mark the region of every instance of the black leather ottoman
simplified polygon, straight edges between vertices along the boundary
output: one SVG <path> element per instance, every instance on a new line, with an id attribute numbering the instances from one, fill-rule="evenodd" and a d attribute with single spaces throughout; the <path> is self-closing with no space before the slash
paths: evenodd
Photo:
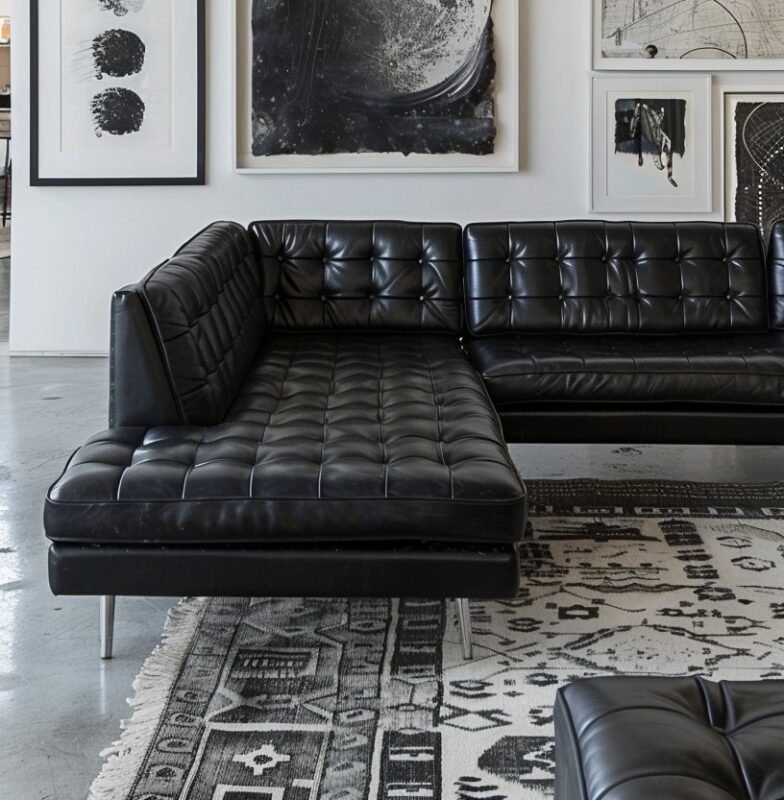
<path id="1" fill-rule="evenodd" d="M 592 679 L 572 684 L 559 692 L 556 704 L 556 800 L 782 800 L 784 796 L 784 681 L 712 683 L 698 678 L 623 678 Z"/>

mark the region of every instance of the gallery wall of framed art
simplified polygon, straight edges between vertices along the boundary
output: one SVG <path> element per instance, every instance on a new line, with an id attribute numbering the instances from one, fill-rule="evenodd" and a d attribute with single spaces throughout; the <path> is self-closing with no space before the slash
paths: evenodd
<path id="1" fill-rule="evenodd" d="M 204 184 L 205 176 L 205 0 L 30 0 L 30 40 L 31 136 L 30 179 L 32 186 Z"/>
<path id="2" fill-rule="evenodd" d="M 238 0 L 233 5 L 235 34 L 234 139 L 233 165 L 237 172 L 516 172 L 518 168 L 519 61 L 518 42 L 518 0 L 452 0 L 445 9 L 441 3 L 390 3 L 385 0 L 366 0 L 359 11 L 352 0 L 328 3 L 304 3 L 292 9 L 277 4 Z"/>
<path id="3" fill-rule="evenodd" d="M 754 223 L 767 239 L 773 222 L 784 217 L 784 5 L 778 0 L 703 2 L 699 0 L 593 0 L 592 35 L 592 134 L 590 208 L 594 212 L 655 213 L 718 213 L 725 220 Z M 760 85 L 750 89 L 737 84 L 739 76 L 758 71 Z M 715 197 L 711 176 L 718 176 L 721 198 Z M 711 112 L 711 95 L 718 100 L 719 108 Z M 678 87 L 692 93 L 687 97 L 678 93 Z"/>

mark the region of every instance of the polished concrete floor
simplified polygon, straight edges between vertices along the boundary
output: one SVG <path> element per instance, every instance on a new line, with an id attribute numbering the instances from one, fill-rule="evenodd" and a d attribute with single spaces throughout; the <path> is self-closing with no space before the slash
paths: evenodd
<path id="1" fill-rule="evenodd" d="M 57 476 L 70 452 L 87 436 L 105 427 L 108 397 L 106 360 L 7 359 L 7 346 L 0 343 L 0 800 L 82 800 L 100 767 L 99 752 L 116 738 L 134 677 L 158 641 L 170 600 L 121 598 L 118 605 L 115 660 L 99 661 L 97 634 L 98 608 L 95 598 L 52 598 L 46 582 L 46 548 L 41 519 L 45 489 Z M 513 454 L 525 478 L 594 477 L 608 479 L 650 478 L 707 481 L 763 482 L 784 479 L 784 448 L 704 448 L 703 447 L 513 446 Z"/>

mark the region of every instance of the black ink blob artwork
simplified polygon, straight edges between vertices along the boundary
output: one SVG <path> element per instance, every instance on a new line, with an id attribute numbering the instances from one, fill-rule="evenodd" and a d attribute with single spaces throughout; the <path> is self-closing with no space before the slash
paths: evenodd
<path id="1" fill-rule="evenodd" d="M 104 9 L 111 11 L 117 16 L 123 16 L 131 12 L 137 12 L 144 6 L 145 0 L 96 0 Z"/>
<path id="2" fill-rule="evenodd" d="M 624 99 L 616 101 L 615 112 L 616 124 L 615 137 L 615 153 L 636 155 L 638 166 L 643 167 L 645 154 L 652 156 L 655 167 L 662 172 L 666 169 L 667 180 L 673 187 L 678 188 L 678 184 L 674 177 L 674 153 L 684 158 L 686 138 L 686 99 Z"/>
<path id="3" fill-rule="evenodd" d="M 120 29 L 114 29 L 103 32 L 94 38 L 92 45 L 96 76 L 100 80 L 103 76 L 118 77 L 126 77 L 140 72 L 144 64 L 146 48 L 144 43 L 140 37 L 132 32 Z"/>
<path id="4" fill-rule="evenodd" d="M 735 200 L 735 216 L 737 221 L 755 224 L 759 227 L 765 239 L 769 238 L 773 224 L 784 217 L 784 102 L 742 102 L 737 105 L 735 116 L 737 185 Z"/>
<path id="5" fill-rule="evenodd" d="M 145 111 L 145 105 L 139 95 L 128 89 L 120 87 L 112 87 L 95 95 L 91 103 L 91 108 L 96 134 L 100 138 L 104 133 L 116 136 L 121 136 L 138 132 L 143 124 Z"/>
<path id="6" fill-rule="evenodd" d="M 286 3 L 253 0 L 252 151 L 257 157 L 287 154 L 314 155 L 344 153 L 493 154 L 496 142 L 494 34 L 490 0 L 407 0 L 395 3 L 384 0 L 290 0 Z"/>

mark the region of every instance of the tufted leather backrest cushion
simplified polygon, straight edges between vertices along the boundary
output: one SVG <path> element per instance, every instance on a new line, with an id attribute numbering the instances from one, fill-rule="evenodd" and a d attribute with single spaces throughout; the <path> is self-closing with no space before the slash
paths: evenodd
<path id="1" fill-rule="evenodd" d="M 597 221 L 545 223 L 498 223 L 470 225 L 465 231 L 466 285 L 468 325 L 474 335 L 508 332 L 649 333 L 760 331 L 769 329 L 768 297 L 765 262 L 760 237 L 754 225 L 697 222 L 693 223 L 610 223 Z"/>
<path id="2" fill-rule="evenodd" d="M 773 226 L 771 235 L 768 261 L 769 277 L 771 289 L 771 314 L 773 327 L 777 329 L 784 329 L 784 221 L 780 221 Z"/>
<path id="3" fill-rule="evenodd" d="M 180 249 L 175 256 L 148 275 L 141 284 L 141 289 L 170 380 L 183 423 L 193 425 L 213 425 L 221 421 L 241 386 L 260 344 L 264 326 L 260 277 L 249 235 L 242 226 L 232 223 L 215 223 L 200 233 Z"/>
<path id="4" fill-rule="evenodd" d="M 460 332 L 462 327 L 462 273 L 461 228 L 453 224 L 426 224 L 398 222 L 350 222 L 294 221 L 290 222 L 256 222 L 249 228 L 255 241 L 262 272 L 266 319 L 270 328 L 278 330 L 372 330 Z"/>

